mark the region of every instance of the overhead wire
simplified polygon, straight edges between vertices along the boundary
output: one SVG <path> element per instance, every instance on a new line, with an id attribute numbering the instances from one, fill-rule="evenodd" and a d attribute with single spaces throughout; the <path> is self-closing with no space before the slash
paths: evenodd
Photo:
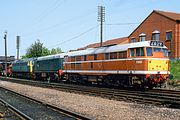
<path id="1" fill-rule="evenodd" d="M 51 13 L 63 4 L 66 0 L 62 0 L 60 3 L 59 0 L 57 0 L 55 1 L 51 4 L 47 7 L 49 8 L 46 8 L 36 19 L 35 17 L 36 21 L 36 22 L 31 25 L 31 27 L 36 25 L 42 22 L 39 22 L 43 20 L 43 18 L 44 18 L 48 15 L 50 14 L 48 13 Z M 54 27 L 58 24 L 55 24 L 55 25 L 45 28 L 44 29 L 29 33 L 23 33 L 22 36 L 26 36 L 36 33 L 40 31 L 46 30 L 50 28 Z"/>
<path id="2" fill-rule="evenodd" d="M 83 32 L 79 34 L 78 35 L 66 40 L 59 43 L 55 45 L 47 47 L 48 48 L 52 48 L 60 45 L 73 40 L 78 38 L 87 33 L 93 30 L 99 26 L 100 25 L 95 25 L 97 26 L 92 27 L 84 32 Z M 122 23 L 108 24 L 103 24 L 106 25 L 127 25 L 136 24 L 140 24 L 137 22 L 135 23 Z M 48 27 L 44 29 L 38 31 L 46 30 L 57 26 L 57 25 L 60 23 L 56 24 L 52 26 Z M 37 31 L 36 30 L 36 32 L 37 32 Z M 34 31 L 34 33 L 35 33 L 35 32 Z"/>
<path id="3" fill-rule="evenodd" d="M 121 23 L 109 24 L 104 24 L 107 25 L 131 25 L 136 24 L 140 24 L 140 22 L 135 22 L 137 23 Z"/>
<path id="4" fill-rule="evenodd" d="M 65 40 L 61 42 L 59 40 L 59 43 L 55 45 L 51 46 L 47 47 L 49 48 L 52 48 L 60 45 L 73 40 L 78 38 L 91 31 L 98 27 L 100 25 L 95 25 L 97 26 L 94 26 L 83 32 L 69 39 Z"/>
<path id="5" fill-rule="evenodd" d="M 100 25 L 95 25 L 97 26 L 94 26 L 83 32 L 69 39 L 65 40 L 61 42 L 59 40 L 58 44 L 47 47 L 47 48 L 51 48 L 61 45 L 65 43 L 73 40 L 78 38 L 91 31 L 98 27 Z M 118 23 L 110 24 L 112 23 L 104 24 L 105 25 L 111 26 L 112 24 L 112 26 L 115 25 L 128 25 L 139 24 L 142 22 L 133 22 L 135 23 L 131 22 L 133 23 Z M 50 26 L 49 28 L 56 26 L 57 25 L 52 25 L 54 26 Z M 150 23 L 155 23 L 158 21 L 154 22 L 147 22 Z M 48 29 L 47 27 L 46 29 Z"/>
<path id="6" fill-rule="evenodd" d="M 52 4 L 49 4 L 49 6 L 43 10 L 39 16 L 38 15 L 37 19 L 40 19 L 48 13 L 48 9 L 49 10 L 55 6 L 53 5 L 56 5 L 57 4 L 59 0 L 55 0 Z"/>
<path id="7" fill-rule="evenodd" d="M 51 25 L 41 29 L 28 33 L 20 35 L 22 36 L 26 36 L 25 37 L 33 35 L 37 33 L 41 33 L 58 27 L 61 25 L 61 26 L 68 23 L 72 21 L 79 20 L 80 17 L 83 18 L 92 14 L 92 12 L 89 12 L 89 14 L 86 13 L 75 17 L 71 18 L 68 20 L 66 20 L 62 22 Z M 93 12 L 94 14 L 94 11 Z"/>
<path id="8" fill-rule="evenodd" d="M 36 23 L 35 23 L 31 26 L 35 26 L 35 25 L 40 23 L 40 21 L 44 20 L 42 19 L 49 15 L 49 13 L 51 13 L 57 9 L 59 7 L 60 7 L 65 0 L 62 0 L 61 2 L 58 0 L 56 0 L 51 4 L 43 11 L 41 13 L 37 18 L 34 19 L 36 19 Z"/>

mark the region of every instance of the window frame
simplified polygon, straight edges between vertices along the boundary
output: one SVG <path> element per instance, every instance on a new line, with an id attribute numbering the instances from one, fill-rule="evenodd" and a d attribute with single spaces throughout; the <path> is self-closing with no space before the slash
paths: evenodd
<path id="1" fill-rule="evenodd" d="M 108 60 L 109 58 L 109 53 L 105 53 L 105 59 Z"/>
<path id="2" fill-rule="evenodd" d="M 110 55 L 110 59 L 117 59 L 118 58 L 117 54 L 118 56 L 117 52 L 111 52 Z"/>
<path id="3" fill-rule="evenodd" d="M 84 55 L 84 61 L 87 61 L 87 55 Z"/>
<path id="4" fill-rule="evenodd" d="M 83 61 L 81 60 L 82 56 L 75 56 L 75 61 Z"/>
<path id="5" fill-rule="evenodd" d="M 168 49 L 164 48 L 161 48 L 164 55 L 164 57 L 168 57 Z"/>
<path id="6" fill-rule="evenodd" d="M 145 56 L 145 52 L 144 47 L 139 47 L 135 48 L 136 50 L 136 57 L 141 57 Z M 138 48 L 139 50 L 139 55 L 138 52 Z M 142 53 L 143 53 L 143 54 L 142 55 Z"/>
<path id="7" fill-rule="evenodd" d="M 160 41 L 160 31 L 156 30 L 152 32 L 152 40 Z"/>
<path id="8" fill-rule="evenodd" d="M 166 34 L 166 41 L 171 41 L 172 39 L 172 31 L 167 31 Z"/>
<path id="9" fill-rule="evenodd" d="M 135 57 L 136 56 L 135 53 L 135 49 L 134 48 L 130 48 L 130 57 Z M 132 49 L 133 51 L 133 56 L 132 53 Z"/>
<path id="10" fill-rule="evenodd" d="M 145 33 L 141 33 L 139 36 L 139 40 L 140 42 L 145 41 L 146 41 L 146 34 Z"/>
<path id="11" fill-rule="evenodd" d="M 131 38 L 131 43 L 135 43 L 136 42 L 136 38 L 132 37 L 134 38 Z"/>
<path id="12" fill-rule="evenodd" d="M 97 60 L 97 54 L 94 54 L 94 60 Z"/>
<path id="13" fill-rule="evenodd" d="M 153 48 L 151 47 L 146 47 L 146 56 L 153 56 Z M 149 53 L 147 49 L 150 48 L 151 48 L 151 55 L 148 55 L 148 53 Z"/>

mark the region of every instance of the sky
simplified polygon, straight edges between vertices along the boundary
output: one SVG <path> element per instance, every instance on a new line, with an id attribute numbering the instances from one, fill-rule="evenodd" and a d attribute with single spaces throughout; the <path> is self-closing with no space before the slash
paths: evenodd
<path id="1" fill-rule="evenodd" d="M 96 43 L 100 41 L 99 33 L 100 30 L 99 23 L 97 20 L 97 10 L 98 6 L 105 6 L 105 20 L 103 28 L 103 41 L 117 38 L 126 37 L 150 14 L 153 10 L 157 10 L 173 12 L 180 13 L 180 0 L 0 0 L 0 52 L 0 56 L 4 56 L 4 39 L 3 39 L 5 31 L 7 31 L 7 46 L 8 56 L 16 56 L 16 36 L 20 36 L 20 54 L 21 56 L 25 54 L 28 47 L 30 47 L 35 41 L 39 40 L 43 45 L 49 49 L 60 47 L 64 52 L 87 46 L 89 44 Z"/>

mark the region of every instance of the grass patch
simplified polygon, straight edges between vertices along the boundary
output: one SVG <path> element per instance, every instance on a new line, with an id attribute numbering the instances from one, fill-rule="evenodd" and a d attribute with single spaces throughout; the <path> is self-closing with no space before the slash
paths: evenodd
<path id="1" fill-rule="evenodd" d="M 170 64 L 170 71 L 173 76 L 173 80 L 180 80 L 180 60 L 175 60 L 177 61 L 171 61 Z"/>

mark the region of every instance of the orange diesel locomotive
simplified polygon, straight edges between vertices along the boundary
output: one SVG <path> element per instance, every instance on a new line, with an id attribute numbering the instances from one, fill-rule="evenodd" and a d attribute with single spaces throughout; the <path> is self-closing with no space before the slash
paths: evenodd
<path id="1" fill-rule="evenodd" d="M 152 88 L 164 84 L 167 80 L 170 73 L 169 70 L 169 60 L 168 56 L 167 47 L 165 47 L 161 41 L 142 41 L 144 42 L 129 43 L 129 44 L 110 46 L 107 47 L 93 48 L 71 52 L 67 53 L 64 59 L 64 63 L 63 64 L 64 68 L 63 73 L 66 79 L 72 82 L 75 81 L 75 82 L 86 83 L 90 82 L 99 84 L 125 86 L 132 86 L 145 87 Z"/>

